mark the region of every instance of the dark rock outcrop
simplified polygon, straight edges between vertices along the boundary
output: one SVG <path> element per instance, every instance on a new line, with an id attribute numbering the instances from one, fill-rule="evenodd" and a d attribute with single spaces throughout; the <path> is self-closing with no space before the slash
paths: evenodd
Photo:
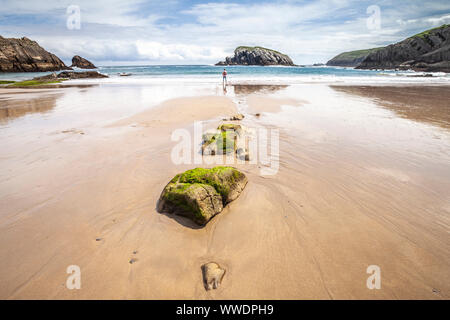
<path id="1" fill-rule="evenodd" d="M 234 52 L 234 56 L 230 57 L 226 57 L 224 61 L 219 62 L 215 65 L 221 66 L 230 65 L 259 65 L 263 66 L 272 65 L 278 65 L 295 66 L 291 59 L 286 55 L 276 51 L 269 49 L 261 47 L 247 47 L 241 46 L 236 48 Z"/>
<path id="2" fill-rule="evenodd" d="M 4 38 L 0 35 L 0 72 L 39 72 L 48 71 L 69 70 L 72 69 L 68 67 L 55 55 L 44 50 L 37 42 L 24 37 L 20 39 L 12 38 Z"/>
<path id="3" fill-rule="evenodd" d="M 370 53 L 375 52 L 383 48 L 373 48 L 371 49 L 359 50 L 347 52 L 342 53 L 334 57 L 325 64 L 328 66 L 353 67 L 355 67 L 359 65 Z"/>
<path id="4" fill-rule="evenodd" d="M 167 184 L 160 196 L 157 207 L 159 213 L 166 212 L 184 216 L 189 218 L 199 225 L 204 225 L 214 216 L 222 211 L 224 206 L 238 197 L 247 183 L 247 177 L 243 173 L 232 167 L 223 167 L 219 166 L 211 169 L 196 168 L 177 175 Z"/>
<path id="5" fill-rule="evenodd" d="M 443 25 L 440 27 L 428 30 L 413 36 L 395 44 L 390 45 L 368 55 L 356 69 L 411 69 L 419 71 L 437 71 L 450 72 L 450 25 Z"/>
<path id="6" fill-rule="evenodd" d="M 77 72 L 73 72 L 63 71 L 58 74 L 59 79 L 60 78 L 73 79 L 77 79 L 96 78 L 108 78 L 108 76 L 100 73 L 97 71 L 89 71 Z"/>
<path id="7" fill-rule="evenodd" d="M 46 81 L 54 80 L 71 79 L 77 79 L 98 78 L 108 78 L 108 76 L 100 73 L 96 71 L 85 71 L 81 72 L 69 71 L 63 71 L 58 74 L 54 73 L 47 75 L 33 78 L 33 80 Z"/>
<path id="8" fill-rule="evenodd" d="M 81 57 L 77 55 L 75 55 L 72 59 L 72 63 L 71 67 L 76 67 L 84 69 L 96 69 L 97 67 L 92 63 L 86 59 Z"/>

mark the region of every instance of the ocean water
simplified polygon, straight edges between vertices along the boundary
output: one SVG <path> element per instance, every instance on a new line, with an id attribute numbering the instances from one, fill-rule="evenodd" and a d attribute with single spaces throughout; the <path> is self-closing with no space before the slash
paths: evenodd
<path id="1" fill-rule="evenodd" d="M 433 77 L 417 77 L 426 74 L 421 72 L 407 71 L 377 70 L 359 70 L 351 68 L 320 66 L 293 67 L 277 66 L 227 66 L 228 82 L 233 83 L 306 83 L 314 82 L 333 83 L 365 83 L 369 82 L 384 83 L 450 83 L 450 74 L 440 73 L 432 73 Z M 109 79 L 80 80 L 85 81 L 117 82 L 121 83 L 182 82 L 222 83 L 221 73 L 224 67 L 207 65 L 151 65 L 147 66 L 99 66 L 98 71 L 109 76 Z M 51 73 L 0 73 L 0 80 L 20 80 L 27 79 Z M 130 73 L 131 75 L 126 77 L 120 76 L 119 73 Z"/>

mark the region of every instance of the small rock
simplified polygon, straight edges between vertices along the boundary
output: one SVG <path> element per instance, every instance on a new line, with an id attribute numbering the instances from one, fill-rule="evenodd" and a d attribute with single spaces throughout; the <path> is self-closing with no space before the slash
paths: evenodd
<path id="1" fill-rule="evenodd" d="M 133 258 L 129 260 L 129 263 L 132 264 L 138 261 L 138 259 L 134 258 Z"/>
<path id="2" fill-rule="evenodd" d="M 94 240 L 99 241 L 103 240 L 101 239 L 103 238 L 97 238 Z"/>
<path id="3" fill-rule="evenodd" d="M 222 280 L 225 273 L 225 269 L 222 269 L 218 264 L 214 262 L 212 262 L 202 265 L 202 270 L 203 276 L 204 286 L 206 290 L 217 289 L 220 285 Z"/>
<path id="4" fill-rule="evenodd" d="M 251 157 L 250 156 L 250 152 L 247 150 L 242 149 L 244 148 L 238 148 L 236 151 L 236 153 L 240 160 L 250 161 Z"/>
<path id="5" fill-rule="evenodd" d="M 239 121 L 244 119 L 244 115 L 242 114 L 237 114 L 229 118 L 224 118 L 223 121 Z"/>
<path id="6" fill-rule="evenodd" d="M 75 55 L 72 59 L 72 63 L 71 67 L 76 67 L 84 69 L 95 69 L 96 67 L 96 66 L 86 59 L 81 57 L 77 55 Z"/>

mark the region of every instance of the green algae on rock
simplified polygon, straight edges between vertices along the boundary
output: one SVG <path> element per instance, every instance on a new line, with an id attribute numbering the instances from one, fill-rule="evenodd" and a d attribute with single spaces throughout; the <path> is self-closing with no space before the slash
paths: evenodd
<path id="1" fill-rule="evenodd" d="M 203 135 L 202 152 L 205 153 L 205 149 L 209 146 L 211 150 L 210 149 L 210 154 L 214 155 L 216 154 L 227 154 L 233 152 L 234 152 L 237 138 L 238 138 L 236 132 L 232 131 L 222 131 L 215 133 L 208 133 Z M 219 150 L 223 152 L 219 153 Z"/>
<path id="2" fill-rule="evenodd" d="M 236 151 L 237 147 L 237 141 L 243 133 L 243 128 L 241 125 L 232 123 L 225 123 L 218 126 L 217 130 L 214 132 L 210 132 L 203 134 L 202 138 L 202 153 L 205 154 L 215 155 L 216 154 L 228 154 Z"/>
<path id="3" fill-rule="evenodd" d="M 193 169 L 177 175 L 166 185 L 159 199 L 157 208 L 159 212 L 166 212 L 188 217 L 196 223 L 200 225 L 204 225 L 214 216 L 222 211 L 224 206 L 238 197 L 246 185 L 248 181 L 245 174 L 232 167 L 219 166 L 211 169 L 199 168 Z"/>

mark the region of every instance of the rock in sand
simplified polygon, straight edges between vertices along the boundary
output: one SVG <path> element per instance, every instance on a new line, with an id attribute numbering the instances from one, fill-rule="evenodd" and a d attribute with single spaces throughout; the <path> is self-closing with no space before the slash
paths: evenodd
<path id="1" fill-rule="evenodd" d="M 204 225 L 213 217 L 222 211 L 224 206 L 238 197 L 245 187 L 248 181 L 246 175 L 232 167 L 219 166 L 211 169 L 199 168 L 193 169 L 177 175 L 166 185 L 159 199 L 157 208 L 158 212 L 163 212 L 172 213 L 190 218 L 194 222 L 199 225 Z"/>

